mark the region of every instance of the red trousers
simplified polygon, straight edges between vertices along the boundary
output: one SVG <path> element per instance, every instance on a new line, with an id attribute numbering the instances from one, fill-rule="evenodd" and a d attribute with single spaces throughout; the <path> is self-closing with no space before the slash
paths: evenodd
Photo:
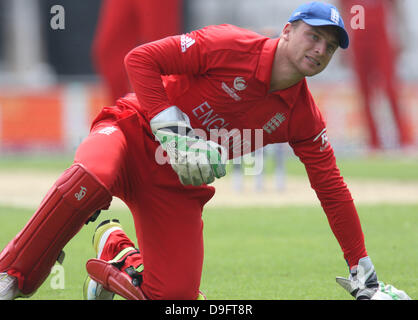
<path id="1" fill-rule="evenodd" d="M 141 253 L 138 264 L 144 263 L 142 290 L 149 299 L 196 299 L 199 290 L 203 260 L 203 222 L 201 217 L 204 204 L 214 195 L 214 188 L 207 186 L 193 187 L 183 186 L 169 163 L 161 165 L 156 162 L 155 153 L 160 145 L 150 131 L 149 125 L 140 114 L 120 107 L 104 108 L 93 125 L 90 135 L 82 142 L 76 153 L 75 162 L 81 163 L 91 172 L 116 196 L 123 200 L 129 208 L 133 216 L 139 248 Z M 114 241 L 103 253 L 102 258 L 107 260 L 111 259 L 125 247 L 134 245 L 124 234 L 118 234 L 119 240 Z"/>
<path id="2" fill-rule="evenodd" d="M 390 1 L 350 0 L 342 0 L 341 2 L 345 16 L 345 21 L 349 25 L 351 17 L 350 12 L 351 8 L 356 5 L 360 5 L 364 7 L 365 21 L 365 25 L 364 29 L 355 29 L 349 28 L 353 60 L 353 66 L 357 77 L 359 90 L 361 94 L 370 141 L 370 147 L 378 149 L 382 147 L 382 142 L 378 133 L 379 124 L 375 118 L 375 112 L 372 107 L 373 100 L 379 88 L 388 100 L 390 106 L 400 146 L 406 146 L 412 143 L 411 129 L 407 116 L 403 113 L 399 94 L 401 86 L 396 70 L 397 50 L 397 45 L 390 36 L 388 29 L 389 22 L 388 13 Z"/>
<path id="3" fill-rule="evenodd" d="M 120 97 L 131 91 L 129 83 L 123 63 L 125 55 L 132 49 L 141 44 L 160 39 L 167 36 L 181 33 L 182 27 L 182 0 L 103 0 L 92 50 L 92 54 L 96 68 L 102 77 L 108 90 L 113 103 Z"/>

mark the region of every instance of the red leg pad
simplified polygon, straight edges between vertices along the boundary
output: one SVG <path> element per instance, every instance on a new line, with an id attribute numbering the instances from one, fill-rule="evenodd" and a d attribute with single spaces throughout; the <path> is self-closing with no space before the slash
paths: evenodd
<path id="1" fill-rule="evenodd" d="M 35 213 L 26 225 L 19 233 L 6 247 L 0 254 L 0 271 L 7 271 L 10 275 L 17 276 L 20 291 L 25 295 L 30 295 L 39 287 L 49 274 L 51 269 L 64 246 L 81 228 L 88 219 L 96 210 L 107 209 L 111 203 L 112 196 L 105 186 L 92 174 L 80 164 L 74 164 L 63 173 L 48 192 Z"/>
<path id="2" fill-rule="evenodd" d="M 147 299 L 140 288 L 132 284 L 132 280 L 130 276 L 124 272 L 120 270 L 111 264 L 103 260 L 97 259 L 89 259 L 86 265 L 86 268 L 90 278 L 99 283 L 107 290 L 115 293 L 129 300 L 147 300 Z"/>

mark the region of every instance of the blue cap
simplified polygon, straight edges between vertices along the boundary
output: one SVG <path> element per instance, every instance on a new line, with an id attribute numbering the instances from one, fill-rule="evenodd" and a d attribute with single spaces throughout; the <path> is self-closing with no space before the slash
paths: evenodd
<path id="1" fill-rule="evenodd" d="M 304 4 L 298 7 L 292 14 L 288 21 L 293 22 L 298 20 L 302 20 L 309 25 L 314 26 L 333 26 L 337 27 L 339 34 L 339 46 L 344 49 L 348 48 L 349 44 L 349 37 L 347 32 L 346 32 L 343 20 L 340 15 L 338 9 L 334 6 L 330 4 L 319 2 L 309 2 L 311 3 Z"/>

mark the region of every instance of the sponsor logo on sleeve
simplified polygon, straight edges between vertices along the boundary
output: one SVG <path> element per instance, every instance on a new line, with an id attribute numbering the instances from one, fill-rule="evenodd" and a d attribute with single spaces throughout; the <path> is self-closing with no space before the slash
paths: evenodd
<path id="1" fill-rule="evenodd" d="M 326 132 L 326 128 L 325 128 L 314 138 L 313 142 L 315 142 L 321 139 L 321 143 L 320 150 L 321 152 L 325 150 L 330 146 L 328 137 Z"/>
<path id="2" fill-rule="evenodd" d="M 116 131 L 117 131 L 117 128 L 113 126 L 109 126 L 104 128 L 97 132 L 100 134 L 109 135 L 110 135 Z"/>
<path id="3" fill-rule="evenodd" d="M 181 49 L 182 53 L 185 53 L 189 47 L 191 47 L 195 42 L 196 41 L 192 38 L 188 36 L 183 34 L 180 38 L 181 45 Z"/>

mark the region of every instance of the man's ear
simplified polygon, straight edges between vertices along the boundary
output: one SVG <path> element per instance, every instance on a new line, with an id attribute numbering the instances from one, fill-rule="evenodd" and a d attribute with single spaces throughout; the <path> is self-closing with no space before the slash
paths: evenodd
<path id="1" fill-rule="evenodd" d="M 292 27 L 291 23 L 288 22 L 284 27 L 281 34 L 280 38 L 281 38 L 287 41 L 289 40 L 289 35 Z"/>

